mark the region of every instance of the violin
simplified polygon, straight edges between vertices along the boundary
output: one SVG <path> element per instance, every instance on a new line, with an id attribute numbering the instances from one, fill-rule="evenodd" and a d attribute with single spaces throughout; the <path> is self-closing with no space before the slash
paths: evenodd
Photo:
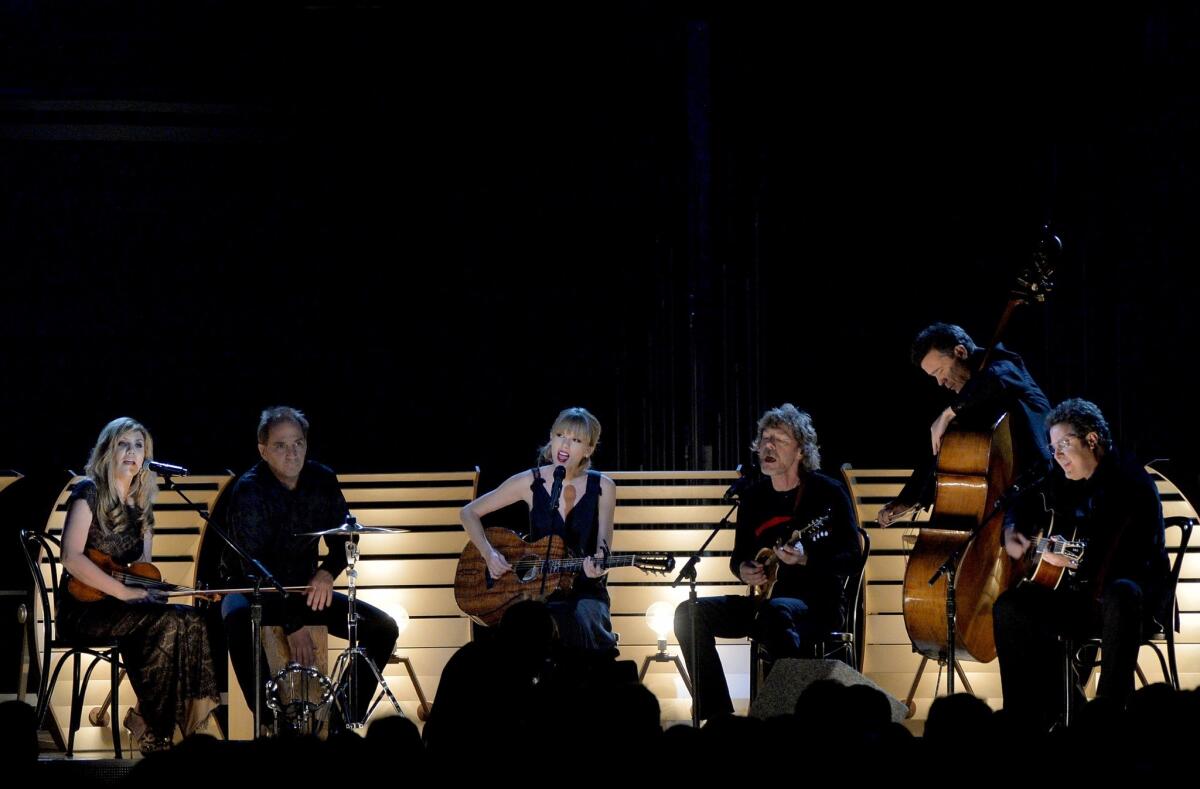
<path id="1" fill-rule="evenodd" d="M 163 597 L 192 596 L 212 602 L 218 602 L 223 594 L 254 592 L 252 588 L 236 588 L 213 590 L 199 589 L 170 583 L 163 581 L 161 572 L 153 563 L 137 561 L 126 564 L 117 561 L 111 556 L 93 547 L 85 550 L 85 556 L 104 572 L 127 586 L 135 586 L 156 591 Z M 109 595 L 72 576 L 68 579 L 67 592 L 79 602 L 98 602 Z M 283 587 L 288 592 L 306 591 L 308 586 Z M 260 590 L 266 592 L 276 590 L 268 586 Z"/>

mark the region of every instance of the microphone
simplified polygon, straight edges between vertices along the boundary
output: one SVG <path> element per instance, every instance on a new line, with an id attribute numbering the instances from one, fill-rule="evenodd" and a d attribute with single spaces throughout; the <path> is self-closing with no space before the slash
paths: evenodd
<path id="1" fill-rule="evenodd" d="M 565 466 L 560 465 L 555 467 L 553 474 L 554 479 L 551 492 L 550 500 L 550 505 L 551 511 L 557 510 L 559 505 L 559 500 L 561 493 L 566 472 Z"/>
<path id="2" fill-rule="evenodd" d="M 166 476 L 185 476 L 189 475 L 189 470 L 184 467 L 157 461 L 149 460 L 144 465 L 151 471 Z"/>
<path id="3" fill-rule="evenodd" d="M 1025 471 L 997 500 L 996 504 L 997 508 L 1007 509 L 1019 498 L 1033 490 L 1040 488 L 1049 478 L 1056 463 L 1052 460 L 1045 460 L 1035 464 Z"/>
<path id="4" fill-rule="evenodd" d="M 751 465 L 748 473 L 743 463 L 737 466 L 739 478 L 733 482 L 725 492 L 722 497 L 723 501 L 732 501 L 736 499 L 740 499 L 741 494 L 749 487 L 758 480 L 757 468 Z"/>

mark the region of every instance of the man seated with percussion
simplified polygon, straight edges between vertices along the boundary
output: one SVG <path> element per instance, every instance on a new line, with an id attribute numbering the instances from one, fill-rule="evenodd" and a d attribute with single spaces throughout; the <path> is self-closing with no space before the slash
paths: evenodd
<path id="1" fill-rule="evenodd" d="M 1044 420 L 1049 430 L 1049 447 L 1062 473 L 1052 472 L 1043 485 L 1031 487 L 1017 498 L 1006 515 L 1005 546 L 1012 558 L 1038 561 L 1064 572 L 1039 572 L 1001 595 L 994 604 L 993 619 L 1005 707 L 1016 721 L 1047 731 L 1063 709 L 1063 652 L 1059 637 L 1101 639 L 1101 671 L 1097 695 L 1123 706 L 1132 691 L 1135 666 L 1143 633 L 1166 622 L 1170 601 L 1169 571 L 1160 499 L 1155 484 L 1142 466 L 1118 455 L 1108 424 L 1096 404 L 1076 397 L 1057 405 Z M 1051 532 L 1038 542 L 1039 530 Z"/>
<path id="2" fill-rule="evenodd" d="M 757 424 L 757 436 L 751 447 L 758 455 L 764 478 L 754 482 L 741 494 L 730 570 L 743 584 L 764 585 L 777 570 L 776 581 L 767 596 L 731 595 L 698 599 L 695 608 L 695 637 L 692 633 L 692 604 L 687 600 L 675 609 L 675 631 L 690 673 L 697 679 L 696 699 L 701 720 L 733 713 L 733 706 L 715 643 L 717 637 L 736 638 L 753 635 L 773 658 L 806 656 L 803 647 L 824 633 L 843 627 L 847 610 L 846 581 L 858 568 L 862 557 L 856 517 L 845 487 L 837 480 L 819 472 L 820 455 L 816 433 L 809 415 L 789 403 L 766 411 Z M 699 675 L 693 662 L 693 642 L 698 651 Z"/>
<path id="3" fill-rule="evenodd" d="M 304 625 L 326 625 L 330 634 L 346 639 L 348 598 L 332 589 L 335 580 L 347 566 L 346 537 L 325 535 L 328 554 L 318 567 L 318 537 L 297 535 L 336 528 L 347 521 L 348 507 L 333 470 L 306 458 L 309 422 L 301 411 L 282 405 L 263 411 L 258 428 L 258 450 L 262 460 L 234 482 L 222 507 L 228 531 L 241 548 L 264 565 L 284 587 L 305 587 L 305 591 L 281 597 L 263 583 L 263 625 L 281 625 L 287 637 L 292 660 L 304 666 L 315 666 L 314 642 Z M 251 653 L 250 596 L 234 593 L 224 599 L 221 610 L 232 664 L 248 704 L 254 707 L 254 666 Z M 385 666 L 399 634 L 395 621 L 383 611 L 360 600 L 356 602 L 359 643 L 380 670 Z M 355 719 L 360 721 L 378 685 L 370 666 L 355 660 L 355 698 L 351 702 Z M 224 572 L 232 584 L 250 586 L 255 571 L 229 552 L 223 558 Z M 263 676 L 270 678 L 264 663 Z"/>
<path id="4" fill-rule="evenodd" d="M 935 462 L 943 437 L 953 422 L 991 423 L 1006 412 L 1010 419 L 1015 465 L 1019 471 L 1049 461 L 1044 446 L 1042 420 L 1050 407 L 1049 401 L 1027 369 L 1021 357 L 998 344 L 992 351 L 987 367 L 982 371 L 977 371 L 985 353 L 959 325 L 934 323 L 922 330 L 914 340 L 911 350 L 911 361 L 940 385 L 954 393 L 954 400 L 938 416 L 931 426 L 931 451 L 917 467 L 897 498 L 883 507 L 876 518 L 880 527 L 887 527 L 918 506 L 927 507 L 933 503 Z"/>

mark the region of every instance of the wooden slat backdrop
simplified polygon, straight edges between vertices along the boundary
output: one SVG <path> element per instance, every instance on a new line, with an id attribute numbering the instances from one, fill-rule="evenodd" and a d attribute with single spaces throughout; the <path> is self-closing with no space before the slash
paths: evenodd
<path id="1" fill-rule="evenodd" d="M 356 517 L 365 525 L 405 527 L 409 532 L 363 537 L 359 580 L 361 598 L 396 615 L 402 607 L 410 617 L 397 649 L 412 659 L 426 695 L 433 698 L 443 666 L 456 649 L 470 639 L 470 624 L 454 603 L 452 584 L 456 559 L 466 543 L 456 512 L 477 493 L 478 470 L 448 473 L 339 475 L 339 481 Z M 912 650 L 902 620 L 901 583 L 914 528 L 901 525 L 881 531 L 875 521 L 878 509 L 898 492 L 909 471 L 901 469 L 855 469 L 847 466 L 843 471 L 862 524 L 872 535 L 872 555 L 868 568 L 865 673 L 900 699 L 906 694 L 919 660 Z M 617 483 L 615 551 L 670 551 L 682 563 L 728 510 L 720 496 L 737 475 L 731 471 L 659 472 L 608 472 Z M 650 576 L 630 567 L 611 572 L 612 615 L 623 658 L 641 661 L 656 651 L 656 635 L 646 622 L 645 611 L 655 601 L 679 602 L 687 597 L 686 587 L 671 589 L 672 576 Z M 169 580 L 192 584 L 203 523 L 174 493 L 164 491 L 156 507 L 155 560 Z M 1200 545 L 1190 548 L 1179 589 L 1183 625 L 1178 648 L 1182 679 L 1187 687 L 1200 686 Z M 743 594 L 747 591 L 727 570 L 734 539 L 732 527 L 717 536 L 699 564 L 698 595 Z M 688 720 L 690 698 L 672 664 L 652 663 L 646 683 L 659 699 L 665 721 Z M 737 710 L 748 706 L 749 650 L 746 639 L 723 639 L 718 646 Z M 976 692 L 998 708 L 1001 695 L 996 662 L 963 664 Z M 187 477 L 187 495 L 209 508 L 232 477 Z M 415 718 L 417 702 L 412 684 L 399 666 L 389 665 L 384 672 L 408 715 Z M 1165 516 L 1197 514 L 1170 481 L 1151 470 L 1162 495 Z M 945 688 L 931 667 L 917 690 L 917 718 L 923 718 L 936 688 Z M 80 751 L 109 749 L 107 730 L 85 726 L 77 736 Z M 59 498 L 46 527 L 60 535 L 72 480 Z M 232 734 L 248 713 L 235 683 L 230 692 Z M 54 690 L 55 717 L 65 721 L 70 679 Z M 106 678 L 95 676 L 89 694 L 89 704 L 99 704 L 108 690 Z M 1142 664 L 1152 679 L 1158 676 L 1157 661 L 1143 653 Z M 120 695 L 128 704 L 134 698 L 127 682 Z M 331 653 L 344 649 L 344 642 L 330 638 Z M 677 653 L 677 641 L 671 632 L 668 642 Z M 1168 534 L 1177 546 L 1178 530 Z"/>
<path id="2" fill-rule="evenodd" d="M 622 471 L 606 473 L 617 483 L 614 551 L 667 551 L 675 554 L 679 568 L 699 548 L 717 523 L 731 508 L 720 499 L 738 475 L 733 471 Z M 632 568 L 610 573 L 609 585 L 614 627 L 620 637 L 620 657 L 641 662 L 656 651 L 657 634 L 650 628 L 644 615 L 651 604 L 663 600 L 674 606 L 687 598 L 688 586 L 671 587 L 675 573 L 665 576 L 644 574 Z M 734 541 L 733 525 L 714 538 L 698 565 L 698 595 L 746 594 L 746 588 L 729 573 L 728 564 Z M 690 720 L 691 698 L 672 663 L 651 663 L 645 682 L 659 700 L 665 722 Z M 747 639 L 721 639 L 718 646 L 736 708 L 744 713 L 749 701 L 749 648 Z M 680 652 L 674 632 L 667 634 L 672 652 Z"/>
<path id="3" fill-rule="evenodd" d="M 2 491 L 11 484 L 17 480 L 22 478 L 23 475 L 18 472 L 10 470 L 5 471 L 0 471 L 0 491 Z"/>
<path id="4" fill-rule="evenodd" d="M 361 598 L 396 615 L 402 606 L 410 620 L 397 649 L 413 660 L 424 691 L 432 699 L 445 661 L 470 638 L 470 624 L 454 602 L 452 583 L 456 561 L 467 540 L 456 513 L 477 494 L 478 470 L 438 474 L 379 474 L 339 475 L 339 481 L 355 516 L 365 525 L 405 527 L 409 532 L 363 537 L 359 579 Z M 697 548 L 728 509 L 720 499 L 736 472 L 611 472 L 617 484 L 615 551 L 670 551 L 684 559 Z M 646 623 L 644 612 L 654 601 L 665 600 L 675 604 L 686 597 L 686 588 L 670 589 L 672 577 L 646 575 L 633 568 L 619 568 L 610 574 L 614 626 L 620 635 L 622 656 L 640 661 L 655 651 L 656 635 Z M 187 511 L 174 494 L 164 493 L 156 509 L 155 560 L 169 581 L 193 584 L 202 523 L 196 513 Z M 700 596 L 746 592 L 726 569 L 734 537 L 730 528 L 715 539 L 699 566 Z M 659 695 L 666 719 L 687 720 L 690 698 L 678 676 L 664 664 L 653 664 L 646 683 Z M 740 709 L 748 705 L 748 645 L 742 639 L 723 641 L 720 647 Z M 231 477 L 188 477 L 188 495 L 210 508 Z M 389 665 L 384 672 L 408 715 L 415 717 L 417 701 L 413 685 L 398 665 Z M 231 735 L 249 736 L 249 714 L 236 683 L 230 689 Z M 107 731 L 86 726 L 76 738 L 81 750 L 107 750 Z M 71 482 L 60 497 L 47 525 L 52 533 L 61 533 Z M 88 700 L 97 705 L 107 692 L 107 682 L 94 678 Z M 64 713 L 69 699 L 61 681 L 54 700 Z M 331 653 L 344 649 L 344 642 L 330 638 Z M 132 704 L 132 690 L 123 686 L 121 698 Z M 337 586 L 344 591 L 346 580 L 343 575 Z"/>

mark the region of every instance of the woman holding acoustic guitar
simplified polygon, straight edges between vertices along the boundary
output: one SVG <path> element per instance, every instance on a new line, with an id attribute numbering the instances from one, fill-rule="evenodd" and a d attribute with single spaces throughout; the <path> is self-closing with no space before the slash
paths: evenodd
<path id="1" fill-rule="evenodd" d="M 114 419 L 102 431 L 86 465 L 86 477 L 76 484 L 69 499 L 62 543 L 63 580 L 58 593 L 57 625 L 61 637 L 87 639 L 118 637 L 123 661 L 139 702 L 126 716 L 125 724 L 135 736 L 143 753 L 170 748 L 176 724 L 186 737 L 200 726 L 220 702 L 204 617 L 198 609 L 181 605 L 167 605 L 157 591 L 119 581 L 100 564 L 150 562 L 154 527 L 153 500 L 157 490 L 155 476 L 144 464 L 153 457 L 153 440 L 144 426 L 129 417 Z"/>
<path id="2" fill-rule="evenodd" d="M 530 540 L 536 540 L 551 535 L 560 535 L 571 555 L 587 557 L 581 564 L 582 577 L 578 577 L 570 590 L 556 592 L 547 599 L 565 645 L 595 651 L 613 651 L 617 645 L 609 614 L 610 601 L 603 575 L 607 573 L 602 561 L 611 549 L 615 509 L 615 482 L 589 467 L 602 430 L 598 419 L 584 408 L 565 408 L 554 421 L 546 444 L 540 449 L 538 466 L 512 476 L 501 485 L 464 506 L 459 516 L 471 541 L 482 556 L 492 579 L 499 579 L 514 571 L 510 558 L 490 542 L 481 520 L 485 515 L 521 501 L 529 508 Z"/>

